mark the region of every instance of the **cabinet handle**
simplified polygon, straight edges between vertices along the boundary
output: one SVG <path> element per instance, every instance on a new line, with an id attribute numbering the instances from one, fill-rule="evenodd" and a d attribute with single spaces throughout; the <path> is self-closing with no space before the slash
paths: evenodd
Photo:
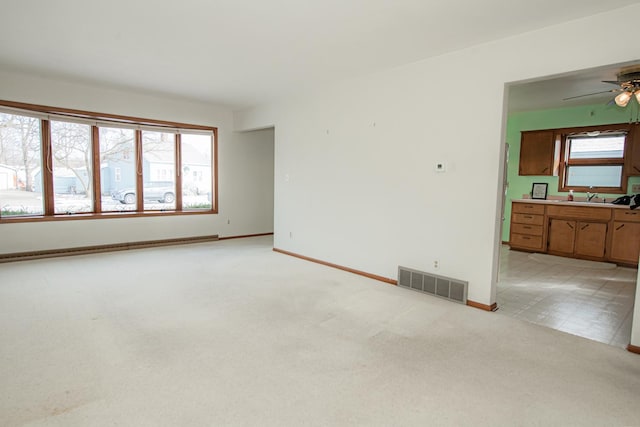
<path id="1" fill-rule="evenodd" d="M 620 226 L 615 229 L 618 230 L 622 229 L 625 225 L 626 224 L 624 224 L 620 225 Z"/>
<path id="2" fill-rule="evenodd" d="M 530 215 L 524 215 L 524 218 L 531 219 L 534 217 Z"/>
<path id="3" fill-rule="evenodd" d="M 530 240 L 530 237 L 524 236 L 522 236 L 522 239 L 525 240 Z"/>
<path id="4" fill-rule="evenodd" d="M 531 229 L 531 227 L 529 226 L 523 226 L 524 229 Z"/>
<path id="5" fill-rule="evenodd" d="M 566 222 L 566 223 L 572 230 L 574 228 L 570 222 Z"/>
<path id="6" fill-rule="evenodd" d="M 587 229 L 585 228 L 589 227 L 589 224 L 584 225 L 581 229 L 582 230 Z"/>
<path id="7" fill-rule="evenodd" d="M 524 208 L 528 209 L 532 209 L 534 207 L 530 205 L 524 205 Z"/>
<path id="8" fill-rule="evenodd" d="M 542 173 L 546 172 L 548 169 L 548 167 L 545 167 L 542 171 Z"/>
<path id="9" fill-rule="evenodd" d="M 635 215 L 638 213 L 636 212 L 626 212 L 623 214 L 628 215 Z"/>

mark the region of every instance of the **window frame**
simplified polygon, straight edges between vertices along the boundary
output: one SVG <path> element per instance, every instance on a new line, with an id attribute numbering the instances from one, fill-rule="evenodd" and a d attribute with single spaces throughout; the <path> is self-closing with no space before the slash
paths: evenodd
<path id="1" fill-rule="evenodd" d="M 218 203 L 218 128 L 214 127 L 102 113 L 0 100 L 0 106 L 5 113 L 30 116 L 38 115 L 41 129 L 41 144 L 42 180 L 44 211 L 43 215 L 13 216 L 0 216 L 0 223 L 92 219 L 122 218 L 159 216 L 217 214 L 219 210 Z M 137 168 L 141 167 L 143 161 L 141 134 L 143 129 L 159 132 L 170 132 L 175 134 L 174 148 L 175 158 L 176 208 L 169 210 L 144 210 L 144 204 L 139 202 L 135 211 L 102 211 L 101 170 L 101 161 L 99 131 L 100 127 L 127 127 L 135 129 L 135 150 L 134 155 Z M 93 212 L 63 213 L 55 214 L 53 176 L 53 170 L 45 166 L 52 165 L 51 120 L 66 121 L 79 121 L 91 124 L 91 154 L 93 170 Z M 181 166 L 180 152 L 181 148 L 180 136 L 181 132 L 211 134 L 211 187 L 212 191 L 210 208 L 196 209 L 183 209 L 182 200 L 181 175 L 178 171 Z M 138 168 L 136 172 L 136 188 L 138 199 L 143 197 L 143 180 L 141 172 Z"/>
<path id="2" fill-rule="evenodd" d="M 626 194 L 628 182 L 628 160 L 631 156 L 632 144 L 632 139 L 631 126 L 627 124 L 615 124 L 609 125 L 560 129 L 556 132 L 560 135 L 560 154 L 559 169 L 558 192 L 568 192 L 571 190 L 578 192 L 587 192 L 617 194 Z M 569 146 L 571 137 L 582 135 L 586 135 L 592 132 L 599 132 L 599 136 L 605 136 L 608 134 L 619 134 L 624 133 L 625 138 L 622 158 L 569 159 Z M 568 171 L 571 166 L 621 166 L 621 185 L 617 187 L 593 186 L 575 186 L 567 185 L 568 175 Z"/>

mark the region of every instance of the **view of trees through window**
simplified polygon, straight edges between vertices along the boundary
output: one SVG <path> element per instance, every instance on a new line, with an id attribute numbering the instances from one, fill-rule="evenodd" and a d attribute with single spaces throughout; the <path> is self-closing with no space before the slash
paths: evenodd
<path id="1" fill-rule="evenodd" d="M 44 204 L 42 194 L 42 175 L 41 130 L 40 120 L 37 118 L 0 112 L 0 201 L 1 215 L 5 216 L 20 215 L 42 215 L 44 211 Z"/>
<path id="2" fill-rule="evenodd" d="M 91 126 L 82 124 L 57 121 L 50 121 L 51 129 L 52 165 L 47 165 L 47 168 L 51 167 L 53 177 L 55 213 L 93 212 L 92 157 Z"/>
<path id="3" fill-rule="evenodd" d="M 209 210 L 214 209 L 213 132 L 207 131 L 160 128 L 156 131 L 148 125 L 142 129 L 134 123 L 106 123 L 51 117 L 40 113 L 0 111 L 0 218 L 116 212 L 164 211 L 169 212 Z"/>

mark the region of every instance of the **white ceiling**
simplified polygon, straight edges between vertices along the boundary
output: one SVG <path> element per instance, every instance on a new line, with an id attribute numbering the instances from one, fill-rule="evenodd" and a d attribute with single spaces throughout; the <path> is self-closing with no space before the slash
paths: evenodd
<path id="1" fill-rule="evenodd" d="M 263 103 L 323 83 L 375 72 L 465 47 L 632 4 L 638 0 L 483 0 L 444 1 L 440 0 L 187 0 L 178 1 L 136 0 L 113 0 L 106 2 L 79 0 L 40 1 L 36 0 L 2 0 L 0 23 L 0 67 L 18 71 L 190 98 L 240 108 Z"/>

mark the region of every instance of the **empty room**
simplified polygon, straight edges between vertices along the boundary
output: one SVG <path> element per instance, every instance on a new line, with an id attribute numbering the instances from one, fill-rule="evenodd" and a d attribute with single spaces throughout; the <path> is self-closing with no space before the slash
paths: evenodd
<path id="1" fill-rule="evenodd" d="M 640 33 L 632 19 L 640 14 L 639 1 L 475 2 L 231 0 L 161 3 L 144 0 L 98 3 L 75 0 L 48 2 L 8 0 L 3 2 L 0 53 L 0 426 L 229 426 L 632 425 L 640 424 L 640 308 L 636 305 L 640 240 L 640 108 L 640 52 L 634 47 Z"/>

